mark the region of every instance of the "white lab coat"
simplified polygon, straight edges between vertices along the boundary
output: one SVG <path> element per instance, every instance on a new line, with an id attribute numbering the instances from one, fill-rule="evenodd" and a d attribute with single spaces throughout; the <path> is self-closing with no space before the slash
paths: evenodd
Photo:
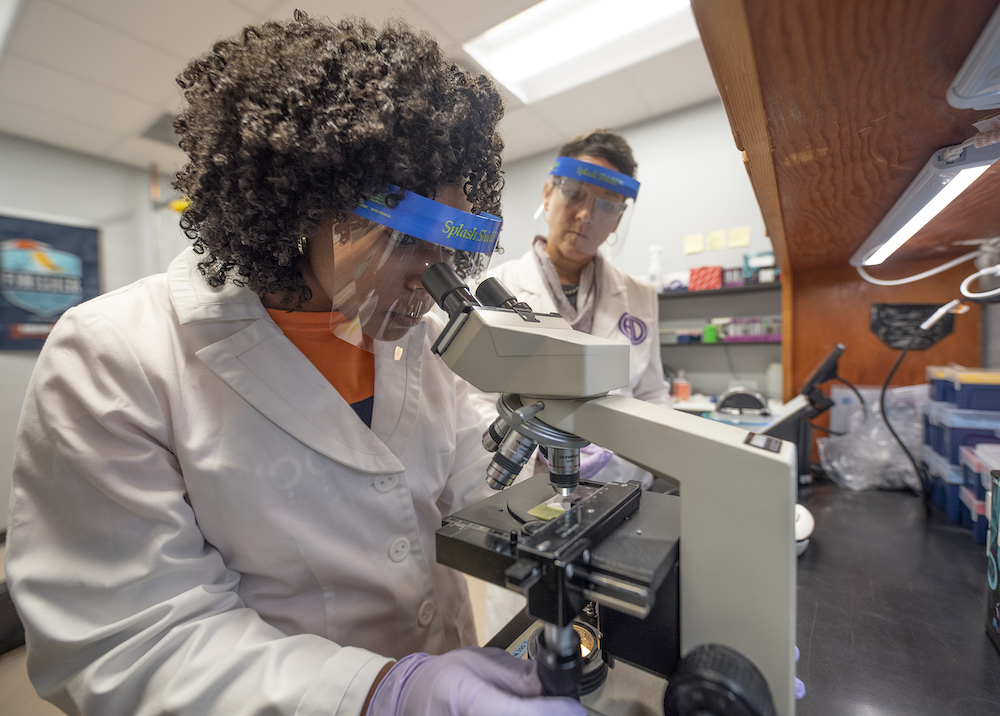
<path id="1" fill-rule="evenodd" d="M 39 693 L 67 712 L 105 716 L 233 714 L 358 715 L 376 675 L 389 659 L 418 651 L 437 653 L 476 642 L 472 613 L 462 575 L 435 563 L 435 533 L 444 515 L 490 492 L 482 479 L 489 457 L 481 445 L 482 426 L 468 398 L 465 385 L 429 350 L 435 329 L 424 322 L 378 354 L 371 430 L 269 318 L 257 295 L 231 285 L 211 290 L 196 269 L 197 255 L 187 249 L 161 274 L 75 307 L 60 319 L 39 357 L 19 427 L 7 548 L 7 573 L 13 597 L 27 628 L 29 674 Z"/>
<path id="2" fill-rule="evenodd" d="M 605 261 L 603 267 L 599 302 L 596 306 L 591 335 L 630 344 L 630 382 L 628 386 L 613 392 L 656 404 L 670 407 L 669 385 L 664 381 L 658 330 L 658 300 L 655 288 L 649 283 L 629 275 Z M 488 276 L 496 276 L 519 300 L 528 304 L 537 312 L 557 312 L 557 308 L 546 287 L 535 262 L 533 250 L 529 249 L 521 258 L 500 265 L 488 272 Z M 652 483 L 652 475 L 615 456 L 598 474 L 599 481 L 616 481 L 639 480 L 648 488 Z M 484 393 L 472 388 L 473 399 L 484 418 L 496 418 L 496 394 Z"/>

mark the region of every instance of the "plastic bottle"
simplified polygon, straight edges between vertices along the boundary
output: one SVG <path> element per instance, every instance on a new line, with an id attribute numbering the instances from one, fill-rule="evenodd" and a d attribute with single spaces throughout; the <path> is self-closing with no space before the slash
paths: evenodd
<path id="1" fill-rule="evenodd" d="M 652 283 L 657 292 L 662 291 L 663 287 L 662 278 L 662 268 L 660 262 L 660 255 L 662 250 L 659 245 L 649 245 L 650 259 L 647 271 L 647 280 Z"/>
<path id="2" fill-rule="evenodd" d="M 686 378 L 683 370 L 679 370 L 677 376 L 672 383 L 672 397 L 678 401 L 685 401 L 690 399 L 691 395 L 691 387 L 690 383 Z"/>
<path id="3" fill-rule="evenodd" d="M 765 374 L 766 378 L 766 394 L 769 399 L 774 399 L 778 400 L 782 399 L 783 381 L 782 363 L 770 363 L 767 367 Z"/>

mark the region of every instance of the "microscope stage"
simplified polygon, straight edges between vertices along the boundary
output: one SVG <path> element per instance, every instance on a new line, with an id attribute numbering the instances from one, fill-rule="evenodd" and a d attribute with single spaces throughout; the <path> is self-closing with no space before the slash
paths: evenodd
<path id="1" fill-rule="evenodd" d="M 529 511 L 550 501 L 554 493 L 544 472 L 516 484 L 446 518 L 437 534 L 437 558 L 440 563 L 499 586 L 506 586 L 506 570 L 517 561 L 517 545 L 545 523 L 530 516 Z M 589 568 L 602 576 L 654 594 L 678 560 L 680 527 L 680 497 L 644 491 L 637 509 L 608 536 L 590 550 Z M 581 481 L 582 493 L 590 494 L 604 486 L 600 483 Z"/>

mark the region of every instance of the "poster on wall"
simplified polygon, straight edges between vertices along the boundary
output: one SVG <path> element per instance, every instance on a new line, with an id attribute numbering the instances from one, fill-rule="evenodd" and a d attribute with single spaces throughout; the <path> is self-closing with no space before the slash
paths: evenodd
<path id="1" fill-rule="evenodd" d="M 94 229 L 0 215 L 0 350 L 39 350 L 56 321 L 66 309 L 99 295 L 98 231 Z"/>

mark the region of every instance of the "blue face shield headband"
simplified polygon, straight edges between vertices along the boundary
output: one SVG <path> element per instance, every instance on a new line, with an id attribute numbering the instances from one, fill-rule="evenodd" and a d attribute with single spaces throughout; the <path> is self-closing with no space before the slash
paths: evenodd
<path id="1" fill-rule="evenodd" d="M 334 309 L 331 315 L 331 329 L 337 337 L 365 350 L 374 350 L 378 343 L 396 341 L 413 328 L 434 303 L 422 285 L 422 275 L 432 264 L 447 263 L 464 279 L 472 280 L 485 273 L 497 243 L 502 221 L 497 217 L 487 214 L 475 215 L 389 184 L 383 191 L 365 198 L 353 211 L 354 216 L 334 226 L 331 237 L 334 259 L 332 285 L 328 290 Z"/>
<path id="2" fill-rule="evenodd" d="M 550 174 L 580 181 L 618 193 L 627 198 L 636 199 L 640 184 L 637 180 L 623 173 L 597 165 L 566 157 L 558 157 L 550 170 Z"/>
<path id="3" fill-rule="evenodd" d="M 485 213 L 475 215 L 407 191 L 404 197 L 397 201 L 394 195 L 401 193 L 401 188 L 390 184 L 384 192 L 362 200 L 353 213 L 362 218 L 372 221 L 409 236 L 459 251 L 488 255 L 492 254 L 496 246 L 502 222 L 501 218 Z"/>

